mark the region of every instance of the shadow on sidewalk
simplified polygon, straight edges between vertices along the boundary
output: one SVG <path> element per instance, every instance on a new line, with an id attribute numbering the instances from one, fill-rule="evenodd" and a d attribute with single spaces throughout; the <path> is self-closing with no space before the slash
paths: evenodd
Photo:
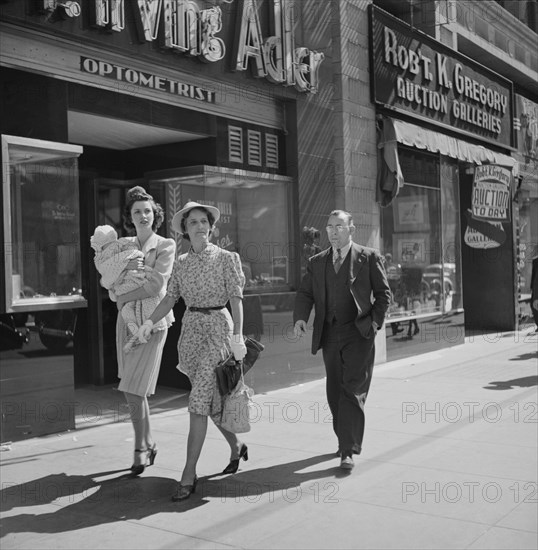
<path id="1" fill-rule="evenodd" d="M 222 479 L 219 473 L 200 478 L 197 492 L 184 502 L 175 503 L 170 500 L 176 488 L 177 481 L 169 478 L 149 477 L 130 478 L 126 470 L 114 470 L 85 475 L 54 474 L 21 484 L 4 484 L 0 494 L 4 518 L 2 522 L 2 537 L 12 533 L 62 533 L 94 526 L 145 518 L 161 513 L 186 512 L 209 503 L 213 500 L 245 500 L 249 502 L 257 502 L 262 494 L 267 494 L 269 502 L 283 497 L 289 503 L 300 499 L 303 491 L 310 493 L 326 502 L 337 502 L 333 499 L 338 491 L 337 477 L 348 476 L 336 467 L 300 472 L 335 457 L 332 453 L 318 456 L 274 466 L 240 472 Z M 44 513 L 22 513 L 6 517 L 4 512 L 21 508 L 25 509 L 45 506 L 58 508 Z M 305 482 L 333 478 L 320 486 L 317 482 L 305 487 L 301 487 Z M 101 481 L 97 478 L 108 478 Z"/>
<path id="2" fill-rule="evenodd" d="M 516 387 L 530 387 L 538 385 L 538 376 L 534 375 L 530 376 L 502 381 L 495 381 L 489 382 L 489 386 L 484 386 L 484 389 L 495 390 L 506 390 L 513 389 Z"/>
<path id="3" fill-rule="evenodd" d="M 535 352 L 527 353 L 519 355 L 515 357 L 508 359 L 511 361 L 525 361 L 531 359 L 538 358 L 538 351 Z"/>
<path id="4" fill-rule="evenodd" d="M 6 511 L 15 509 L 47 506 L 45 513 L 23 513 L 6 517 L 2 521 L 2 538 L 11 533 L 63 533 L 89 527 L 133 520 L 139 520 L 163 512 L 173 512 L 177 509 L 169 499 L 175 488 L 176 481 L 170 478 L 148 477 L 130 478 L 127 470 L 116 470 L 86 475 L 75 475 L 61 474 L 51 475 L 22 484 L 5 485 L 0 494 L 4 516 Z M 190 507 L 193 508 L 206 503 L 193 500 Z M 112 475 L 116 477 L 103 480 L 97 479 Z"/>
<path id="5" fill-rule="evenodd" d="M 338 492 L 337 480 L 349 476 L 350 472 L 342 470 L 335 465 L 322 469 L 311 469 L 316 465 L 331 460 L 335 463 L 338 459 L 332 454 L 325 454 L 317 456 L 264 468 L 241 471 L 233 475 L 225 476 L 219 473 L 200 478 L 201 497 L 218 498 L 224 500 L 229 498 L 238 501 L 242 499 L 251 502 L 256 502 L 262 495 L 267 494 L 269 502 L 283 498 L 290 503 L 300 499 L 303 491 L 313 494 L 317 492 L 319 497 L 330 498 Z M 331 479 L 320 484 L 318 480 Z M 302 486 L 309 482 L 314 482 L 310 485 Z"/>

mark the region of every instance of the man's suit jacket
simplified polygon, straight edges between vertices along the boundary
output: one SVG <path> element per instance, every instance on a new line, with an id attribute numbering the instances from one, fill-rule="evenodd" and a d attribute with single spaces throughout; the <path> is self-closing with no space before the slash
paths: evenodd
<path id="1" fill-rule="evenodd" d="M 350 266 L 348 286 L 350 299 L 354 299 L 358 312 L 355 324 L 361 335 L 366 338 L 375 337 L 371 322 L 375 321 L 381 328 L 391 300 L 391 293 L 381 256 L 376 250 L 353 243 L 350 250 Z M 332 247 L 308 259 L 307 269 L 296 296 L 293 317 L 294 324 L 297 320 L 308 321 L 312 308 L 315 307 L 314 327 L 312 341 L 312 353 L 316 354 L 320 348 L 326 308 L 326 266 L 328 261 L 332 264 Z"/>

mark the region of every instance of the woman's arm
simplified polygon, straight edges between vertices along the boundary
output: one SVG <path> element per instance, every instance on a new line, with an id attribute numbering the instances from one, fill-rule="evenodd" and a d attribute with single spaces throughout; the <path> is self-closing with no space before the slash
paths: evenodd
<path id="1" fill-rule="evenodd" d="M 163 298 L 159 303 L 154 311 L 144 323 L 140 326 L 136 335 L 138 336 L 140 342 L 145 343 L 150 337 L 154 324 L 161 320 L 173 307 L 176 301 L 174 297 L 167 294 Z"/>
<path id="2" fill-rule="evenodd" d="M 148 280 L 139 288 L 124 294 L 117 299 L 118 309 L 121 309 L 125 303 L 132 301 L 158 296 L 162 289 L 167 283 L 173 268 L 176 248 L 175 242 L 171 239 L 167 239 L 158 246 L 156 259 L 152 273 L 148 275 Z"/>
<path id="3" fill-rule="evenodd" d="M 230 303 L 233 321 L 233 334 L 242 335 L 243 331 L 243 310 L 242 299 L 236 296 L 230 297 Z"/>
<path id="4" fill-rule="evenodd" d="M 167 295 L 165 295 L 156 308 L 153 313 L 149 316 L 148 320 L 149 320 L 154 324 L 161 320 L 162 318 L 166 316 L 173 307 L 176 301 L 174 297 Z"/>
<path id="5" fill-rule="evenodd" d="M 231 337 L 230 346 L 236 362 L 242 360 L 245 356 L 247 351 L 242 332 L 243 324 L 243 315 L 242 298 L 235 296 L 229 298 L 232 311 L 233 323 L 233 333 Z"/>
<path id="6" fill-rule="evenodd" d="M 146 298 L 151 297 L 151 296 L 147 291 L 143 285 L 141 287 L 117 297 L 117 306 L 120 311 L 125 304 L 125 303 Z"/>
<path id="7" fill-rule="evenodd" d="M 236 253 L 229 253 L 225 256 L 224 271 L 224 280 L 229 299 L 232 312 L 233 322 L 233 333 L 231 337 L 230 346 L 236 360 L 242 360 L 246 354 L 246 348 L 243 336 L 243 309 L 242 300 L 245 277 L 242 269 L 239 255 Z"/>

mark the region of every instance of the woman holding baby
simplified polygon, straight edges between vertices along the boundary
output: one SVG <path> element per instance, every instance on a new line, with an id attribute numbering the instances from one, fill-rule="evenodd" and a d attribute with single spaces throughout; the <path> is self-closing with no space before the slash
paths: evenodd
<path id="1" fill-rule="evenodd" d="M 125 345 L 132 335 L 122 315 L 117 316 L 116 339 L 119 385 L 118 389 L 123 392 L 129 407 L 130 417 L 134 430 L 134 460 L 131 470 L 133 476 L 138 476 L 144 471 L 145 467 L 153 464 L 158 450 L 151 433 L 148 397 L 155 392 L 163 350 L 169 327 L 175 319 L 171 310 L 154 327 L 154 333 L 148 343 L 128 349 Z M 164 220 L 163 208 L 141 187 L 135 186 L 128 191 L 124 214 L 124 227 L 132 236 L 127 238 L 143 253 L 144 257 L 131 260 L 126 269 L 145 269 L 145 281 L 139 288 L 115 297 L 120 313 L 125 304 L 135 301 L 147 301 L 154 304 L 164 297 L 175 259 L 176 247 L 174 240 L 159 236 L 156 232 Z M 142 306 L 140 310 L 147 316 L 151 312 Z"/>

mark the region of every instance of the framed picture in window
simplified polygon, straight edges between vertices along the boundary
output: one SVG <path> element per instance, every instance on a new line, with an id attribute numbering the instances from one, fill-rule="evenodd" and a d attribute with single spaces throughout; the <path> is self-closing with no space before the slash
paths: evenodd
<path id="1" fill-rule="evenodd" d="M 415 196 L 413 197 L 403 197 L 396 200 L 393 203 L 394 228 L 396 232 L 429 231 L 430 227 L 429 218 L 429 213 L 427 205 L 427 196 Z"/>
<path id="2" fill-rule="evenodd" d="M 393 256 L 397 261 L 403 265 L 416 264 L 423 264 L 427 263 L 429 251 L 429 234 L 419 233 L 401 233 L 399 234 L 394 234 L 393 241 L 394 245 Z"/>

